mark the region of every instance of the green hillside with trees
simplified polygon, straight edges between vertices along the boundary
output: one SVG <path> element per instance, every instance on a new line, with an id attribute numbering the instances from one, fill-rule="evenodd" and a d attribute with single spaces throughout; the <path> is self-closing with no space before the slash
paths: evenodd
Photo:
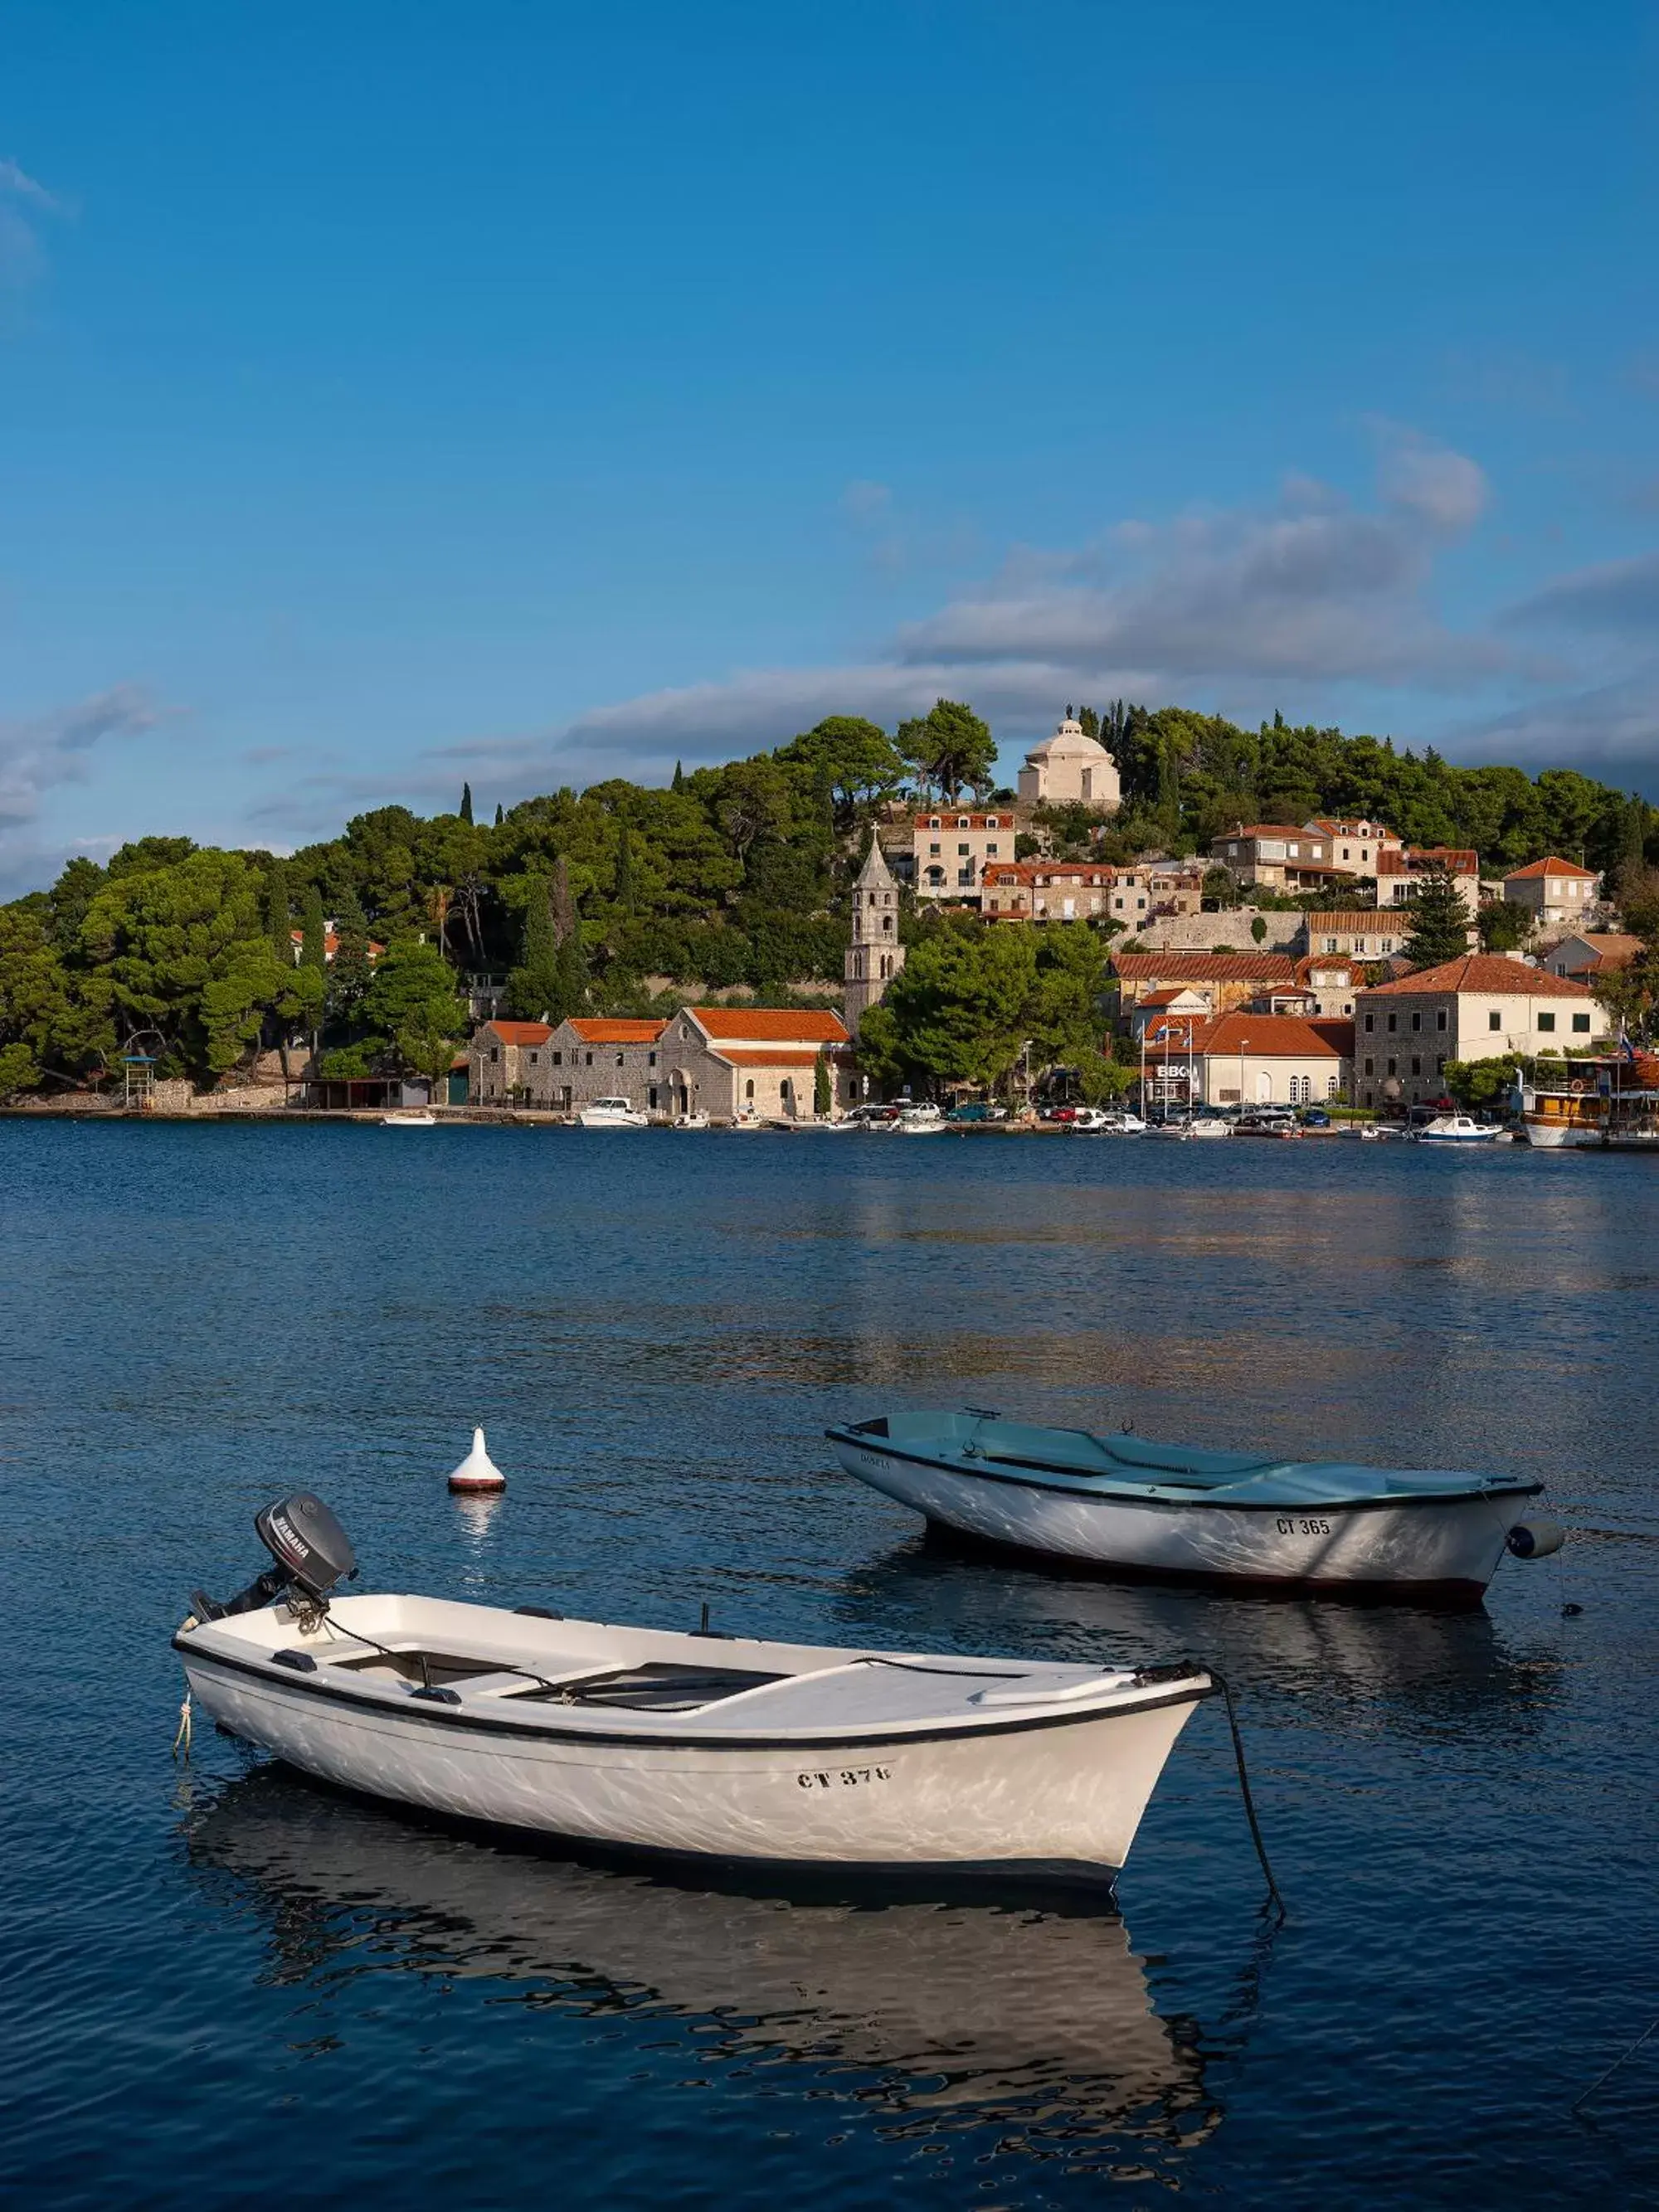
<path id="1" fill-rule="evenodd" d="M 860 717 L 833 716 L 771 750 L 647 788 L 619 779 L 534 798 L 479 821 L 467 787 L 455 811 L 424 818 L 399 805 L 358 815 L 338 836 L 289 854 L 196 848 L 186 838 L 155 835 L 123 847 L 105 865 L 74 859 L 52 886 L 0 908 L 0 1093 L 97 1081 L 131 1048 L 155 1054 L 160 1071 L 212 1081 L 287 1036 L 316 1038 L 331 1073 L 441 1067 L 464 1030 L 463 976 L 506 977 L 507 1011 L 522 1016 L 663 1009 L 675 997 L 741 987 L 775 1004 L 805 990 L 833 999 L 841 978 L 849 881 L 876 814 L 900 794 L 991 794 L 995 742 L 970 706 L 943 702 L 890 735 Z M 1555 852 L 1632 880 L 1659 860 L 1659 812 L 1640 799 L 1571 771 L 1460 767 L 1373 738 L 1274 722 L 1255 732 L 1183 709 L 1117 705 L 1079 716 L 1117 756 L 1125 793 L 1104 852 L 1195 851 L 1238 818 L 1300 820 L 1316 811 L 1375 815 L 1414 842 L 1475 846 L 1490 873 Z M 992 933 L 906 902 L 910 967 L 866 1040 L 872 1073 L 927 1077 L 1037 1042 L 1054 1057 L 1079 1056 L 1099 1026 L 1096 1002 L 1106 942 L 1088 926 Z M 1086 835 L 1089 821 L 1056 820 L 1055 834 Z M 325 960 L 325 923 L 337 927 L 337 957 Z M 1000 1042 L 964 1045 L 964 1024 Z"/>

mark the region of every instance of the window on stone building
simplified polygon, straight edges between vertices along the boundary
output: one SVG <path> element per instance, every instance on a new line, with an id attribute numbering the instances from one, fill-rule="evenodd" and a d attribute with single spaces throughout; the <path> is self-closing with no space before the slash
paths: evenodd
<path id="1" fill-rule="evenodd" d="M 1397 1030 L 1397 1015 L 1392 1012 L 1388 1014 L 1387 1020 L 1387 1028 L 1390 1034 Z"/>
<path id="2" fill-rule="evenodd" d="M 939 842 L 932 842 L 929 847 L 929 855 L 933 858 L 937 858 L 941 854 L 942 848 Z"/>
<path id="3" fill-rule="evenodd" d="M 1575 1034 L 1588 1035 L 1591 1027 L 1591 1020 L 1589 1012 L 1574 1012 L 1571 1018 L 1571 1027 Z"/>
<path id="4" fill-rule="evenodd" d="M 1488 1027 L 1490 1031 L 1497 1032 L 1501 1027 L 1501 1011 L 1494 1009 L 1488 1012 Z"/>
<path id="5" fill-rule="evenodd" d="M 1443 1008 L 1437 1011 L 1437 1030 L 1443 1033 L 1448 1028 L 1448 1011 Z"/>
<path id="6" fill-rule="evenodd" d="M 1368 1076 L 1374 1074 L 1374 1060 L 1368 1057 L 1364 1063 L 1364 1072 Z"/>
<path id="7" fill-rule="evenodd" d="M 551 1056 L 552 1065 L 556 1066 L 562 1065 L 562 1050 L 555 1050 Z"/>
<path id="8" fill-rule="evenodd" d="M 585 1053 L 585 1065 L 591 1067 L 593 1063 L 593 1055 L 591 1050 Z"/>
<path id="9" fill-rule="evenodd" d="M 1420 1056 L 1413 1055 L 1412 1060 L 1412 1073 L 1413 1076 L 1420 1075 L 1422 1072 L 1422 1064 Z"/>
<path id="10" fill-rule="evenodd" d="M 1556 1027 L 1556 1018 L 1553 1012 L 1539 1012 L 1537 1018 L 1537 1027 L 1541 1033 L 1553 1033 Z"/>
<path id="11" fill-rule="evenodd" d="M 1397 1072 L 1397 1063 L 1395 1058 L 1388 1058 L 1386 1064 L 1386 1071 L 1389 1076 L 1395 1076 Z"/>

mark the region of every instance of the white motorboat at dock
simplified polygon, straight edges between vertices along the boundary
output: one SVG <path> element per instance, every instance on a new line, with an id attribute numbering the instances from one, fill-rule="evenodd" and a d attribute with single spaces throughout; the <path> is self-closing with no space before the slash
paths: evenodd
<path id="1" fill-rule="evenodd" d="M 584 1128 L 644 1128 L 649 1126 L 649 1116 L 646 1112 L 635 1109 L 629 1098 L 623 1097 L 599 1098 L 581 1109 L 576 1118 Z"/>
<path id="2" fill-rule="evenodd" d="M 1522 1510 L 1542 1489 L 1537 1481 L 1504 1475 L 1386 1469 L 1341 1462 L 1299 1463 L 1255 1454 L 1159 1443 L 1127 1433 L 1108 1436 L 1004 1421 L 992 1412 L 899 1413 L 829 1430 L 828 1437 L 846 1471 L 939 1525 L 984 1541 L 1122 1572 L 1339 1591 L 1479 1599 L 1506 1550 L 1530 1559 L 1559 1548 L 1560 1532 L 1552 1522 L 1524 1520 Z"/>
<path id="3" fill-rule="evenodd" d="M 514 1610 L 408 1595 L 334 1596 L 336 1584 L 356 1571 L 351 1544 L 326 1506 L 302 1492 L 258 1514 L 255 1526 L 276 1564 L 224 1607 L 195 1593 L 195 1612 L 173 1637 L 194 1698 L 223 1727 L 314 1777 L 430 1812 L 597 1844 L 729 1860 L 887 1869 L 1017 1869 L 1108 1876 L 1122 1865 L 1159 1772 L 1194 1706 L 1218 1686 L 1209 1674 L 1188 1663 L 1151 1668 L 812 1646 L 563 1619 L 533 1607 Z"/>

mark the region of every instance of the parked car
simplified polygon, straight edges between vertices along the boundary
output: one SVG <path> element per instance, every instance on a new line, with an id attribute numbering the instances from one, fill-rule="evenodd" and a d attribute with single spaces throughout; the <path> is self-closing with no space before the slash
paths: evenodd
<path id="1" fill-rule="evenodd" d="M 1048 1123 L 1069 1126 L 1076 1120 L 1080 1109 L 1074 1105 L 1059 1105 L 1047 1108 L 1042 1111 L 1042 1119 Z"/>
<path id="2" fill-rule="evenodd" d="M 1332 1126 L 1331 1115 L 1325 1109 L 1316 1107 L 1309 1107 L 1303 1110 L 1300 1118 L 1304 1127 L 1314 1128 L 1327 1128 Z"/>
<path id="3" fill-rule="evenodd" d="M 954 1107 L 945 1118 L 954 1124 L 963 1126 L 983 1125 L 1005 1121 L 1008 1117 L 1008 1109 L 1004 1105 L 986 1102 L 969 1102 Z"/>

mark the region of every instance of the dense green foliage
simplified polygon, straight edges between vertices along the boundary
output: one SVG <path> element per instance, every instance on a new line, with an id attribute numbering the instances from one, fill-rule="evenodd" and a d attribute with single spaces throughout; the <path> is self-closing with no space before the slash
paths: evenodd
<path id="1" fill-rule="evenodd" d="M 860 1031 L 859 1056 L 865 1071 L 890 1088 L 906 1084 L 927 1089 L 958 1084 L 988 1088 L 1004 1084 L 1030 1047 L 1030 1066 L 1037 1071 L 1060 1063 L 1076 1069 L 1085 1097 L 1105 1097 L 1121 1087 L 1117 1069 L 1105 1055 L 1109 933 L 1084 925 L 1047 924 L 987 928 L 976 917 L 957 912 L 943 914 L 911 949 L 906 964 L 879 1003 L 866 1012 Z"/>
<path id="2" fill-rule="evenodd" d="M 397 805 L 356 816 L 340 836 L 290 854 L 198 850 L 188 839 L 155 836 L 124 847 L 104 866 L 74 859 L 52 888 L 0 908 L 0 1091 L 103 1079 L 127 1050 L 154 1054 L 161 1072 L 210 1081 L 293 1039 L 318 1044 L 338 1072 L 435 1066 L 465 1031 L 461 976 L 505 978 L 508 1011 L 526 1015 L 646 1011 L 679 992 L 746 987 L 763 999 L 832 990 L 841 976 L 848 885 L 872 816 L 906 789 L 986 792 L 995 773 L 991 732 L 968 705 L 943 700 L 892 737 L 861 717 L 832 716 L 769 753 L 675 776 L 666 790 L 614 780 L 475 814 L 467 787 L 458 811 L 425 818 Z M 1557 851 L 1636 884 L 1659 884 L 1659 814 L 1644 803 L 1572 772 L 1461 768 L 1369 738 L 1275 723 L 1255 732 L 1174 707 L 1152 712 L 1121 704 L 1079 714 L 1120 759 L 1126 802 L 1106 841 L 1108 858 L 1151 848 L 1189 850 L 1237 819 L 1340 812 L 1378 815 L 1413 841 L 1475 846 L 1490 872 Z M 1092 929 L 981 932 L 908 907 L 902 921 L 912 961 L 866 1033 L 867 1058 L 915 1081 L 992 1081 L 1005 1074 L 1024 1048 L 1088 1066 L 1101 1083 L 1095 981 L 1106 940 Z M 1081 810 L 1048 826 L 1059 842 L 1090 835 Z M 1632 1018 L 1652 1017 L 1632 983 Z"/>

